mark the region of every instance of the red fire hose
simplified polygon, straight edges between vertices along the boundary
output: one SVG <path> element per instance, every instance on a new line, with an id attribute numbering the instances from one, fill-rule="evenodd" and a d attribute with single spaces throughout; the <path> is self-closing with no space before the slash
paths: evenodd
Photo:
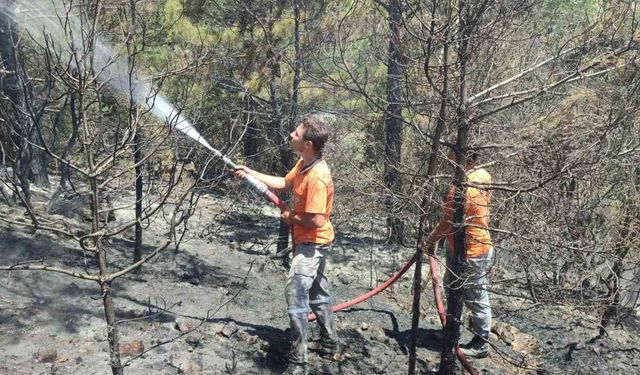
<path id="1" fill-rule="evenodd" d="M 364 294 L 346 302 L 333 306 L 333 312 L 340 311 L 347 308 L 365 301 L 378 294 L 389 286 L 393 283 L 399 278 L 412 266 L 415 261 L 415 254 L 400 270 L 384 283 L 378 286 L 372 290 Z M 312 321 L 316 319 L 315 313 L 309 313 L 309 321 Z"/>

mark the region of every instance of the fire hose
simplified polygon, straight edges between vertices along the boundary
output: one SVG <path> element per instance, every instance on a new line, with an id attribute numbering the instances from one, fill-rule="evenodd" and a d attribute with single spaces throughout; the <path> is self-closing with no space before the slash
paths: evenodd
<path id="1" fill-rule="evenodd" d="M 340 311 L 352 306 L 366 301 L 384 290 L 400 278 L 416 261 L 415 254 L 402 268 L 386 281 L 370 291 L 351 300 L 333 306 L 332 312 Z M 444 305 L 440 291 L 441 287 L 436 259 L 433 254 L 429 254 L 429 264 L 435 302 L 442 327 L 446 326 L 447 320 Z M 269 190 L 265 184 L 254 177 L 247 174 L 244 179 L 249 188 L 261 195 L 266 199 L 274 204 L 282 211 L 288 210 L 288 205 L 275 194 Z M 456 356 L 468 373 L 476 375 L 478 373 L 462 352 L 458 344 L 455 348 Z M 231 160 L 219 151 L 209 146 L 208 148 L 218 157 L 223 161 L 228 168 L 232 169 L 236 169 L 237 165 Z M 308 318 L 311 322 L 316 319 L 315 314 L 310 313 Z"/>

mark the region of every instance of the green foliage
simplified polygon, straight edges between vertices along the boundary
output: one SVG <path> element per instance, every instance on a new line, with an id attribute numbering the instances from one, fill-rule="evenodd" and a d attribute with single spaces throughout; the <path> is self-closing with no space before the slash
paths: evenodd
<path id="1" fill-rule="evenodd" d="M 543 20 L 546 20 L 547 32 L 551 34 L 559 33 L 562 34 L 572 30 L 578 25 L 594 23 L 601 14 L 601 10 L 602 3 L 598 0 L 552 0 L 544 3 Z"/>
<path id="2" fill-rule="evenodd" d="M 163 26 L 167 31 L 170 38 L 190 44 L 197 45 L 204 43 L 209 43 L 213 40 L 206 27 L 195 24 L 185 15 L 184 8 L 184 4 L 183 0 L 166 0 L 163 12 Z"/>

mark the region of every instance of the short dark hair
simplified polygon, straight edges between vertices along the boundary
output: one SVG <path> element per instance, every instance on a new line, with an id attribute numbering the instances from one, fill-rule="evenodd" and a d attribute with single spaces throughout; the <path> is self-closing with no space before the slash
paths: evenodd
<path id="1" fill-rule="evenodd" d="M 303 137 L 303 140 L 307 141 L 311 141 L 315 150 L 317 154 L 321 156 L 325 145 L 329 137 L 329 133 L 326 124 L 317 116 L 312 115 L 302 118 L 299 122 L 304 126 L 305 130 Z"/>

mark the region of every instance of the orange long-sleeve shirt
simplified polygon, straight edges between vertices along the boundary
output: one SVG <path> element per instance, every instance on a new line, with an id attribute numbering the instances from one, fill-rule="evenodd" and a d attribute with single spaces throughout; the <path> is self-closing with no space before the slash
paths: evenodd
<path id="1" fill-rule="evenodd" d="M 471 258 L 481 256 L 488 253 L 493 246 L 490 234 L 488 230 L 489 224 L 489 209 L 491 198 L 490 191 L 478 187 L 468 186 L 466 190 L 466 196 L 464 212 L 464 227 L 460 230 L 466 230 L 466 248 L 467 252 L 466 256 Z M 455 187 L 451 186 L 443 202 L 442 209 L 442 216 L 440 222 L 428 237 L 427 241 L 434 242 L 445 236 L 446 236 L 450 250 L 453 251 L 454 241 L 453 212 L 454 214 L 454 199 Z M 467 183 L 479 185 L 491 183 L 491 176 L 485 169 L 476 169 L 467 174 Z"/>

